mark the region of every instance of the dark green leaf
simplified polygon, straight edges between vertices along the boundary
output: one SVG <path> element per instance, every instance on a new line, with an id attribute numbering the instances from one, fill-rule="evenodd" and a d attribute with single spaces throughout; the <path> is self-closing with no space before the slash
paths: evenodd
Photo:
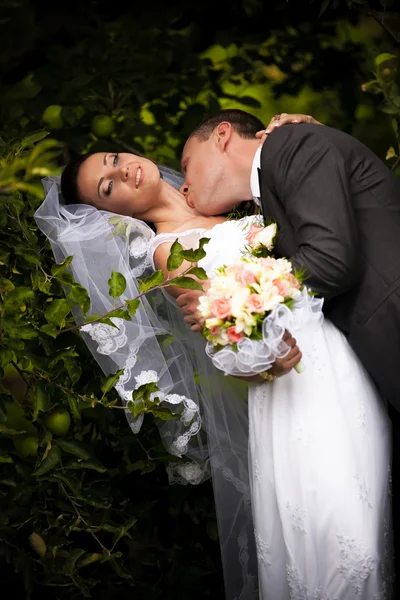
<path id="1" fill-rule="evenodd" d="M 131 317 L 130 313 L 126 310 L 119 308 L 121 309 L 117 309 L 111 312 L 109 316 L 111 318 L 122 318 L 126 320 L 131 321 Z"/>
<path id="2" fill-rule="evenodd" d="M 63 327 L 65 320 L 66 316 L 70 313 L 71 305 L 69 301 L 65 299 L 56 299 L 51 302 L 45 312 L 44 315 L 47 321 L 56 325 Z"/>
<path id="3" fill-rule="evenodd" d="M 67 558 L 62 566 L 62 572 L 66 575 L 72 575 L 75 569 L 75 565 L 79 558 L 80 558 L 85 554 L 85 550 L 81 549 L 74 549 L 69 553 L 68 558 Z"/>
<path id="4" fill-rule="evenodd" d="M 203 291 L 203 289 L 200 283 L 189 277 L 183 276 L 172 279 L 169 284 L 169 285 L 183 288 L 188 289 Z"/>
<path id="5" fill-rule="evenodd" d="M 207 280 L 208 278 L 206 271 L 203 268 L 199 267 L 192 267 L 187 273 L 187 275 L 193 275 L 197 277 L 198 279 L 203 280 Z"/>
<path id="6" fill-rule="evenodd" d="M 40 331 L 54 338 L 56 338 L 58 334 L 58 332 L 56 326 L 52 324 L 46 324 L 40 327 Z"/>
<path id="7" fill-rule="evenodd" d="M 396 59 L 398 58 L 394 55 L 389 53 L 380 53 L 375 59 L 375 63 L 378 67 L 385 62 L 389 61 L 390 60 Z"/>
<path id="8" fill-rule="evenodd" d="M 85 445 L 78 441 L 74 440 L 70 441 L 71 440 L 66 440 L 59 438 L 56 443 L 61 449 L 80 458 L 85 460 L 89 459 L 92 455 L 90 451 Z"/>
<path id="9" fill-rule="evenodd" d="M 52 446 L 52 447 L 46 457 L 34 473 L 35 476 L 38 477 L 43 475 L 54 468 L 61 460 L 61 449 L 57 446 Z"/>
<path id="10" fill-rule="evenodd" d="M 163 283 L 165 279 L 164 275 L 162 271 L 163 270 L 159 270 L 154 272 L 154 273 L 144 280 L 139 280 L 139 291 L 145 293 Z"/>
<path id="11" fill-rule="evenodd" d="M 58 264 L 53 264 L 52 269 L 51 267 L 51 272 L 53 276 L 56 276 L 63 272 L 71 263 L 73 259 L 73 256 L 68 256 L 62 263 Z"/>
<path id="12" fill-rule="evenodd" d="M 173 414 L 170 409 L 166 407 L 161 407 L 159 406 L 149 410 L 154 416 L 154 417 L 158 418 L 162 420 L 170 420 L 176 418 L 176 415 Z"/>
<path id="13" fill-rule="evenodd" d="M 122 368 L 121 370 L 119 370 L 114 374 L 107 377 L 104 381 L 101 387 L 102 392 L 105 394 L 109 392 L 114 386 L 117 383 L 124 371 Z"/>
<path id="14" fill-rule="evenodd" d="M 131 316 L 134 316 L 136 312 L 140 305 L 140 300 L 136 299 L 132 299 L 134 300 L 127 301 L 126 304 L 126 305 Z"/>
<path id="15" fill-rule="evenodd" d="M 116 298 L 122 295 L 126 288 L 126 279 L 122 274 L 118 272 L 112 271 L 111 277 L 108 281 L 109 287 L 109 293 L 112 298 Z"/>
<path id="16" fill-rule="evenodd" d="M 50 408 L 50 399 L 46 389 L 46 385 L 42 382 L 38 382 L 35 389 L 34 394 L 34 404 L 33 417 L 33 421 L 37 420 L 40 411 L 44 412 Z"/>
<path id="17" fill-rule="evenodd" d="M 169 256 L 167 262 L 167 270 L 170 272 L 174 271 L 180 267 L 184 260 L 180 253 L 183 249 L 182 245 L 179 242 L 177 238 L 172 245 Z"/>
<path id="18" fill-rule="evenodd" d="M 204 250 L 204 246 L 209 243 L 210 239 L 208 238 L 201 238 L 199 242 L 199 248 L 195 250 L 194 249 L 184 250 L 181 251 L 181 256 L 189 262 L 198 262 L 206 256 L 206 251 Z"/>
<path id="19" fill-rule="evenodd" d="M 0 424 L 0 434 L 6 436 L 10 436 L 26 434 L 26 430 L 10 428 L 2 424 Z"/>
<path id="20" fill-rule="evenodd" d="M 11 362 L 16 360 L 15 354 L 12 350 L 5 348 L 0 348 L 0 366 L 3 368 L 8 364 Z"/>
<path id="21" fill-rule="evenodd" d="M 90 308 L 90 299 L 87 291 L 84 287 L 77 283 L 74 283 L 71 287 L 68 295 L 68 299 L 72 302 L 78 304 L 82 310 L 83 314 L 86 314 Z"/>

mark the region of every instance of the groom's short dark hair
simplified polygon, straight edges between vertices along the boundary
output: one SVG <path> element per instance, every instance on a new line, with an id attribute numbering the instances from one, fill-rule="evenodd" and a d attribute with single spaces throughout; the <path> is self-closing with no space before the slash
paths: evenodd
<path id="1" fill-rule="evenodd" d="M 226 109 L 205 119 L 193 132 L 190 137 L 195 137 L 200 141 L 204 141 L 208 140 L 215 128 L 222 122 L 226 121 L 230 123 L 235 131 L 242 137 L 248 139 L 254 139 L 255 133 L 265 128 L 264 124 L 256 117 L 244 111 L 237 109 Z"/>

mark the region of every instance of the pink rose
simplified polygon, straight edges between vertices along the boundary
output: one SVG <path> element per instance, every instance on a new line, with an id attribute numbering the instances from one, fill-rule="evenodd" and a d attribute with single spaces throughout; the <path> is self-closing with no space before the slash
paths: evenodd
<path id="1" fill-rule="evenodd" d="M 260 295 L 256 294 L 250 294 L 246 302 L 247 307 L 249 308 L 251 312 L 256 313 L 261 313 L 265 312 L 264 305 L 263 301 Z"/>
<path id="2" fill-rule="evenodd" d="M 260 263 L 264 268 L 269 269 L 273 269 L 276 265 L 276 259 L 269 257 L 263 257 L 259 259 Z"/>
<path id="3" fill-rule="evenodd" d="M 299 289 L 301 288 L 301 284 L 300 283 L 292 273 L 287 274 L 287 278 L 290 283 L 295 289 Z"/>
<path id="4" fill-rule="evenodd" d="M 228 267 L 227 266 L 226 273 L 228 275 L 233 275 L 237 281 L 241 281 L 241 275 L 244 265 L 243 263 L 237 263 L 239 264 L 232 265 Z"/>
<path id="5" fill-rule="evenodd" d="M 257 279 L 255 275 L 251 270 L 244 268 L 241 273 L 240 280 L 242 284 L 246 286 L 251 285 L 257 282 Z"/>
<path id="6" fill-rule="evenodd" d="M 243 334 L 240 332 L 239 334 L 236 330 L 236 326 L 232 326 L 227 329 L 227 333 L 229 341 L 232 343 L 236 343 L 240 341 L 243 337 Z"/>
<path id="7" fill-rule="evenodd" d="M 222 298 L 214 301 L 211 308 L 211 315 L 218 319 L 223 319 L 227 318 L 231 316 L 231 301 L 226 298 Z"/>
<path id="8" fill-rule="evenodd" d="M 249 245 L 253 244 L 256 237 L 263 229 L 264 228 L 253 224 L 250 228 L 248 234 L 246 238 Z"/>
<path id="9" fill-rule="evenodd" d="M 276 279 L 273 281 L 273 285 L 278 289 L 278 294 L 284 298 L 287 296 L 290 290 L 290 284 L 285 280 Z"/>
<path id="10" fill-rule="evenodd" d="M 214 326 L 210 328 L 210 331 L 211 335 L 215 336 L 219 334 L 219 329 L 221 329 L 217 326 Z"/>

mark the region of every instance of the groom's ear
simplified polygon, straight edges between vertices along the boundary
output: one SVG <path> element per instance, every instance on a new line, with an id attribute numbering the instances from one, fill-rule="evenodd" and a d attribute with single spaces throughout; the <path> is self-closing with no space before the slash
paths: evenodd
<path id="1" fill-rule="evenodd" d="M 214 131 L 215 135 L 215 139 L 218 149 L 222 152 L 226 152 L 226 147 L 230 140 L 233 130 L 231 123 L 227 122 L 228 121 L 223 121 L 216 127 Z"/>

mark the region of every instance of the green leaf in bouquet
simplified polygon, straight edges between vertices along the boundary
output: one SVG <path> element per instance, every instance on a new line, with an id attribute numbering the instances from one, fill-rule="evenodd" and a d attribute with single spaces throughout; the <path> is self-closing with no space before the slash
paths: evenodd
<path id="1" fill-rule="evenodd" d="M 181 252 L 183 249 L 182 245 L 179 242 L 177 238 L 171 247 L 169 256 L 167 262 L 167 270 L 170 272 L 174 271 L 180 267 L 184 260 L 181 254 Z"/>
<path id="2" fill-rule="evenodd" d="M 108 281 L 109 287 L 109 293 L 112 298 L 117 298 L 123 294 L 126 288 L 126 279 L 122 274 L 118 272 L 112 271 L 111 277 Z"/>
<path id="3" fill-rule="evenodd" d="M 165 278 L 162 270 L 158 270 L 153 273 L 147 278 L 144 280 L 139 280 L 139 292 L 145 293 L 154 288 L 160 285 L 164 282 Z"/>
<path id="4" fill-rule="evenodd" d="M 57 325 L 62 328 L 64 325 L 66 317 L 70 313 L 71 309 L 71 303 L 66 299 L 54 299 L 49 305 L 44 314 L 45 317 L 48 322 Z"/>
<path id="5" fill-rule="evenodd" d="M 73 256 L 69 256 L 61 263 L 57 264 L 53 264 L 51 268 L 51 272 L 53 276 L 56 276 L 65 271 L 71 263 L 73 259 Z"/>
<path id="6" fill-rule="evenodd" d="M 192 267 L 187 273 L 187 275 L 193 275 L 197 277 L 198 279 L 203 280 L 207 280 L 208 278 L 206 271 L 201 267 Z"/>
<path id="7" fill-rule="evenodd" d="M 188 289 L 203 291 L 202 285 L 190 277 L 182 276 L 170 280 L 169 285 L 183 288 Z"/>
<path id="8" fill-rule="evenodd" d="M 103 393 L 104 394 L 108 393 L 115 385 L 117 383 L 124 371 L 125 370 L 121 369 L 116 372 L 116 373 L 111 375 L 106 378 L 101 386 L 101 389 Z"/>

